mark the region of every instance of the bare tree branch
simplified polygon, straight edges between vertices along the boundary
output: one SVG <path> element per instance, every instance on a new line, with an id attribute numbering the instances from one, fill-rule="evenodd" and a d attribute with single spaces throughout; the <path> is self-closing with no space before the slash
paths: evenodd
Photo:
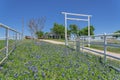
<path id="1" fill-rule="evenodd" d="M 33 37 L 35 37 L 36 33 L 40 31 L 42 31 L 42 29 L 43 29 L 45 25 L 46 19 L 45 17 L 41 17 L 39 18 L 35 18 L 37 19 L 33 18 L 29 20 L 28 25 L 30 32 Z"/>

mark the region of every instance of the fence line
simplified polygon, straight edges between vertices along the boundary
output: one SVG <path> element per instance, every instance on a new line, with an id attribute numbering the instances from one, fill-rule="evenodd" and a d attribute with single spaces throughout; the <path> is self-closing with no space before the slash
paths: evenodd
<path id="1" fill-rule="evenodd" d="M 119 36 L 120 36 L 120 34 L 105 34 L 101 35 L 97 35 L 88 37 L 90 36 L 80 36 L 79 38 L 75 38 L 77 39 L 72 41 L 67 42 L 69 43 L 69 47 L 71 45 L 75 47 L 77 50 L 78 48 L 78 51 L 86 49 L 90 51 L 95 51 L 96 52 L 95 50 L 88 49 L 88 48 L 84 46 L 87 46 L 88 44 L 92 45 L 96 45 L 103 46 L 103 52 L 97 52 L 98 53 L 99 53 L 105 56 L 105 61 L 106 59 L 106 55 L 109 56 L 107 53 L 108 49 L 107 51 L 108 46 L 116 48 L 120 48 L 120 40 L 116 40 L 118 39 L 114 37 Z M 120 56 L 118 57 L 112 56 L 116 59 L 119 59 L 120 61 Z M 90 44 L 88 40 L 88 39 L 90 38 Z M 100 38 L 95 38 L 98 37 Z M 114 51 L 113 53 L 115 53 Z M 111 55 L 110 57 L 112 57 Z M 112 37 L 109 37 L 110 36 Z"/>
<path id="2" fill-rule="evenodd" d="M 115 49 L 119 48 L 118 49 L 119 52 L 117 53 L 118 55 L 120 53 L 119 49 L 120 51 L 120 37 L 119 39 L 120 35 L 119 33 L 115 33 L 117 34 L 104 34 L 100 35 L 88 36 L 80 36 L 75 39 L 77 40 L 71 41 L 68 42 L 68 46 L 75 48 L 77 52 L 78 51 L 79 52 L 80 51 L 84 53 L 85 51 L 90 52 L 96 53 L 102 55 L 103 55 L 104 59 L 104 63 L 108 62 L 107 61 L 107 57 L 110 57 L 119 61 L 120 61 L 120 56 L 109 55 L 111 54 L 109 53 L 110 51 L 108 53 L 108 49 L 111 47 Z M 102 47 L 102 49 L 101 50 L 93 48 L 90 47 L 95 46 L 96 45 Z M 113 52 L 113 54 L 117 54 L 116 53 L 117 52 Z M 119 72 L 120 70 L 120 69 L 118 70 Z M 89 41 L 90 38 L 90 43 Z"/>
<path id="3" fill-rule="evenodd" d="M 2 60 L 0 60 L 0 65 L 6 59 L 7 59 L 9 54 L 15 49 L 15 47 L 17 46 L 17 42 L 22 39 L 22 34 L 19 32 L 5 25 L 0 23 L 0 28 L 2 28 L 5 29 L 5 35 L 4 35 L 5 36 L 2 40 L 4 41 L 0 43 L 0 44 L 2 43 L 3 44 L 4 43 L 5 44 L 5 46 L 2 46 L 2 49 L 0 49 L 0 54 L 5 54 L 5 57 L 2 58 Z M 14 37 L 12 38 L 10 37 L 10 33 L 12 33 L 12 32 L 14 33 Z M 12 43 L 12 40 L 14 43 Z M 12 49 L 10 50 L 10 48 Z M 10 41 L 11 40 L 11 42 Z M 4 42 L 5 42 L 5 43 Z M 12 44 L 11 43 L 12 43 Z M 3 51 L 3 52 L 2 51 Z"/>

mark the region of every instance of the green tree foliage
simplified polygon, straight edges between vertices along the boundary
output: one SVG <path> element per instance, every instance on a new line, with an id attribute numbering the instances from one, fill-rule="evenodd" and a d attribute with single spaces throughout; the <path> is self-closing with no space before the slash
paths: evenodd
<path id="1" fill-rule="evenodd" d="M 74 24 L 71 24 L 69 27 L 69 32 L 72 34 L 77 35 L 78 30 L 78 26 Z"/>
<path id="2" fill-rule="evenodd" d="M 120 37 L 120 35 L 114 35 L 112 36 L 116 38 Z M 117 31 L 113 33 L 115 34 L 118 33 L 120 33 L 120 30 Z"/>
<path id="3" fill-rule="evenodd" d="M 80 37 L 82 35 L 88 35 L 88 26 L 84 28 L 80 30 L 79 29 L 79 33 Z M 90 35 L 94 35 L 94 31 L 96 29 L 92 26 L 90 26 Z"/>
<path id="4" fill-rule="evenodd" d="M 44 32 L 42 31 L 37 31 L 36 34 L 38 39 L 42 38 L 44 34 Z"/>
<path id="5" fill-rule="evenodd" d="M 88 35 L 88 26 L 80 30 L 79 30 L 77 25 L 73 24 L 72 23 L 69 27 L 69 31 L 67 31 L 71 33 L 69 34 L 80 35 L 78 36 L 84 35 Z M 92 26 L 90 26 L 90 35 L 94 35 L 94 31 L 96 29 Z"/>
<path id="6" fill-rule="evenodd" d="M 48 35 L 49 33 L 50 32 L 45 32 L 45 35 Z"/>
<path id="7" fill-rule="evenodd" d="M 82 28 L 84 29 L 79 30 L 77 25 L 75 24 L 71 24 L 69 27 L 68 32 L 67 30 L 68 35 L 72 34 L 76 36 L 77 36 L 80 35 L 78 36 L 84 35 L 88 35 L 88 27 Z M 65 27 L 63 25 L 56 23 L 55 22 L 53 28 L 51 28 L 51 31 L 57 35 L 58 36 L 60 37 L 58 38 L 64 38 L 65 34 Z M 94 35 L 94 30 L 96 29 L 92 26 L 90 26 L 90 34 L 93 35 Z"/>
<path id="8" fill-rule="evenodd" d="M 52 29 L 51 30 L 52 32 L 59 36 L 59 38 L 62 37 L 60 38 L 64 38 L 65 32 L 65 27 L 63 25 L 56 23 L 54 23 L 54 25 Z"/>

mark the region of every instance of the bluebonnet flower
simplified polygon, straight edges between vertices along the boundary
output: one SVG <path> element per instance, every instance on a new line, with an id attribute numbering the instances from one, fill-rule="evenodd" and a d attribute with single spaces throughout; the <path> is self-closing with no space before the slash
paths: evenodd
<path id="1" fill-rule="evenodd" d="M 43 72 L 41 73 L 43 78 L 45 78 L 45 73 Z"/>
<path id="2" fill-rule="evenodd" d="M 36 66 L 32 66 L 31 69 L 33 73 L 34 71 L 34 73 L 38 72 L 38 68 Z"/>
<path id="3" fill-rule="evenodd" d="M 92 74 L 93 77 L 95 75 L 93 71 Z"/>
<path id="4" fill-rule="evenodd" d="M 62 73 L 62 77 L 65 77 L 65 75 L 66 74 Z"/>
<path id="5" fill-rule="evenodd" d="M 58 64 L 54 64 L 57 66 L 55 67 L 60 67 L 60 65 Z"/>
<path id="6" fill-rule="evenodd" d="M 38 68 L 35 66 L 28 66 L 28 68 L 30 71 L 31 69 L 33 73 L 37 73 L 38 72 Z"/>
<path id="7" fill-rule="evenodd" d="M 34 79 L 37 79 L 38 78 L 38 74 L 36 72 L 34 75 Z"/>
<path id="8" fill-rule="evenodd" d="M 14 76 L 14 78 L 17 78 L 18 77 L 18 73 L 15 73 Z"/>
<path id="9" fill-rule="evenodd" d="M 39 59 L 42 57 L 39 55 L 37 55 L 36 58 Z"/>
<path id="10" fill-rule="evenodd" d="M 29 66 L 31 64 L 33 63 L 30 61 L 28 61 Z"/>
<path id="11" fill-rule="evenodd" d="M 2 68 L 4 67 L 0 66 L 0 70 L 4 69 Z"/>
<path id="12" fill-rule="evenodd" d="M 79 64 L 75 64 L 74 66 L 75 68 L 79 68 Z"/>
<path id="13" fill-rule="evenodd" d="M 102 76 L 98 75 L 98 79 L 101 79 L 101 77 Z"/>

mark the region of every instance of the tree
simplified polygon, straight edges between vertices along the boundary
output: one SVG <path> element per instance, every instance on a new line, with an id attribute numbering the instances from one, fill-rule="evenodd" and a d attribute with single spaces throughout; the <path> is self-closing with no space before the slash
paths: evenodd
<path id="1" fill-rule="evenodd" d="M 116 34 L 112 36 L 116 38 L 120 37 L 120 35 L 115 35 L 118 33 L 120 33 L 120 30 L 117 31 L 113 33 Z"/>
<path id="2" fill-rule="evenodd" d="M 38 39 L 39 39 L 43 37 L 44 33 L 43 31 L 39 31 L 37 32 L 36 33 Z"/>
<path id="3" fill-rule="evenodd" d="M 71 33 L 69 34 L 73 34 L 75 36 L 80 35 L 78 36 L 84 35 L 88 35 L 88 26 L 80 30 L 79 30 L 77 25 L 73 24 L 72 23 L 69 27 L 69 30 L 67 30 Z M 96 29 L 92 26 L 90 26 L 90 35 L 94 35 L 94 31 Z"/>
<path id="4" fill-rule="evenodd" d="M 34 36 L 40 37 L 40 35 L 42 31 L 42 30 L 44 27 L 46 19 L 45 17 L 40 17 L 42 18 L 35 18 L 37 19 L 34 18 L 30 19 L 28 23 L 29 30 L 31 34 L 32 37 L 36 37 Z M 39 34 L 38 35 L 38 33 L 39 33 Z"/>
<path id="5" fill-rule="evenodd" d="M 82 35 L 88 35 L 88 26 L 84 28 L 80 30 L 79 29 L 79 33 L 80 37 Z M 90 26 L 90 35 L 94 35 L 94 31 L 96 29 L 92 26 Z"/>
<path id="6" fill-rule="evenodd" d="M 74 24 L 72 24 L 69 26 L 69 30 L 70 34 L 77 35 L 78 30 L 78 26 Z"/>
<path id="7" fill-rule="evenodd" d="M 57 35 L 60 37 L 58 38 L 64 38 L 65 31 L 65 27 L 64 26 L 60 24 L 54 23 L 54 25 L 52 29 L 51 27 L 51 31 Z"/>

